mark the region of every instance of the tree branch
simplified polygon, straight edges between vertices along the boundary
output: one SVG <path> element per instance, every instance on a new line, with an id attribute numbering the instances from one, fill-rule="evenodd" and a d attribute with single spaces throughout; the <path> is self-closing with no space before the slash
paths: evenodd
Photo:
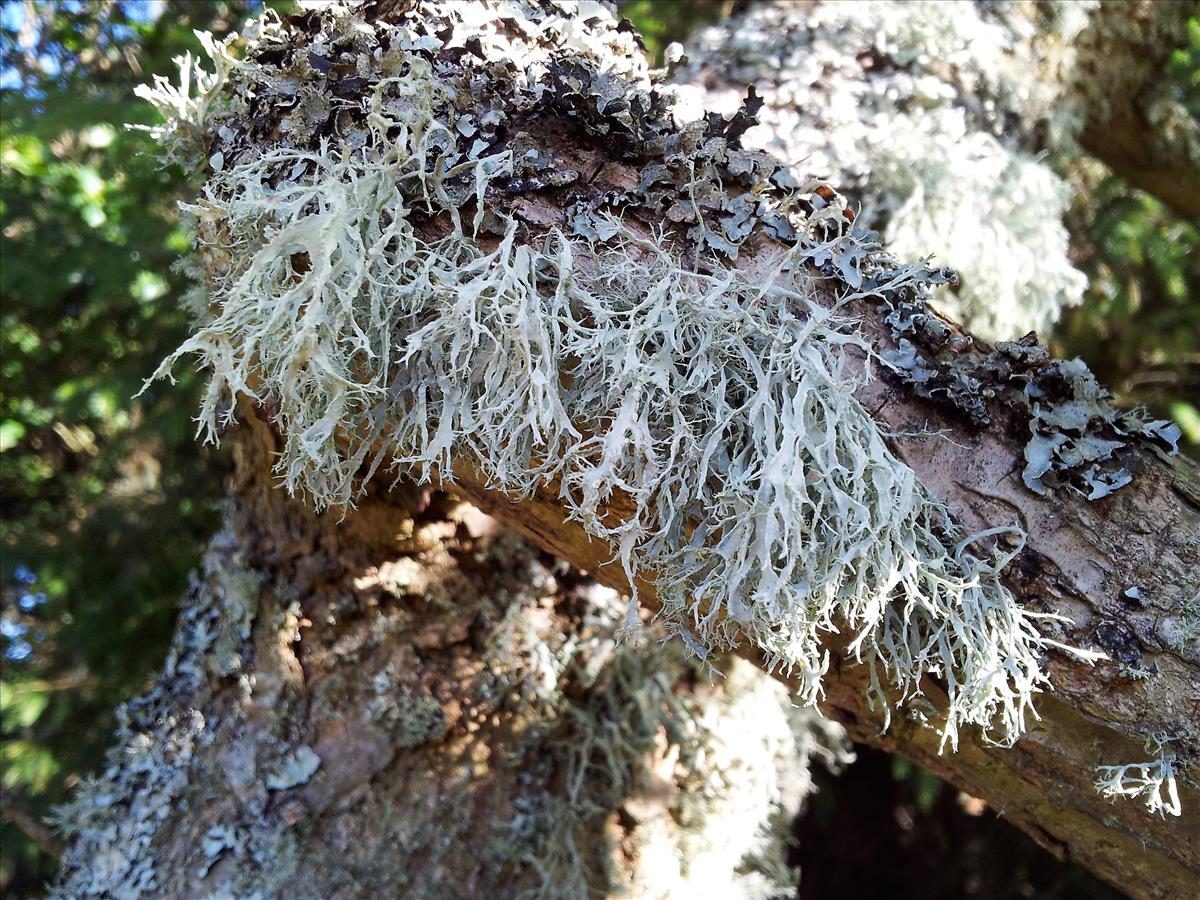
<path id="1" fill-rule="evenodd" d="M 0 789 L 0 809 L 5 817 L 15 825 L 35 844 L 44 852 L 55 857 L 61 857 L 64 851 L 64 842 L 50 827 L 46 825 L 35 815 L 8 789 Z"/>
<path id="2" fill-rule="evenodd" d="M 197 213 L 198 255 L 214 311 L 181 352 L 200 352 L 216 374 L 204 415 L 217 432 L 223 391 L 263 397 L 282 433 L 277 471 L 288 486 L 330 504 L 350 498 L 361 474 L 391 459 L 420 478 L 449 465 L 463 494 L 550 551 L 657 606 L 674 632 L 704 652 L 734 644 L 807 697 L 824 690 L 824 707 L 862 739 L 909 755 L 999 808 L 1038 838 L 1140 898 L 1186 894 L 1200 872 L 1200 798 L 1181 770 L 1200 755 L 1195 688 L 1200 669 L 1193 619 L 1200 552 L 1200 480 L 1194 465 L 1160 460 L 1148 447 L 1170 443 L 1170 428 L 1116 412 L 1080 365 L 1053 361 L 1033 340 L 987 348 L 929 314 L 922 297 L 949 273 L 899 264 L 876 248 L 845 203 L 824 185 L 801 186 L 779 162 L 737 146 L 745 117 L 676 127 L 626 33 L 600 13 L 568 20 L 552 4 L 532 4 L 526 21 L 496 29 L 464 19 L 459 5 L 364 6 L 310 13 L 264 35 L 243 62 L 214 46 L 213 96 L 182 103 L 168 86 L 150 94 L 173 118 L 159 133 L 168 143 L 201 139 L 210 181 Z M 1100 766 L 1142 762 L 1148 740 L 1177 760 L 1183 782 L 1183 815 L 1159 821 L 1129 801 L 1112 806 L 1093 790 Z M 1031 687 L 1030 650 L 1050 642 L 1103 649 L 1112 660 L 1090 668 L 1052 651 L 1043 667 L 1057 691 L 1012 750 L 991 747 L 967 724 L 1000 707 L 1014 733 Z M 909 695 L 887 733 L 870 669 L 849 653 L 850 639 Z M 960 536 L 982 533 L 1015 558 L 1000 582 Z M 833 661 L 823 678 L 809 636 L 821 629 Z M 791 575 L 809 552 L 828 562 L 812 579 Z M 984 624 L 969 638 L 957 617 L 971 603 Z M 1027 524 L 1023 550 L 1002 543 L 1015 519 Z M 741 547 L 716 546 L 744 523 L 749 536 Z M 1038 634 L 1025 627 L 1040 612 L 1060 615 Z M 736 596 L 732 580 L 777 586 Z M 846 540 L 838 516 L 866 521 Z M 962 723 L 959 753 L 939 752 Z"/>
<path id="3" fill-rule="evenodd" d="M 1181 614 L 1189 590 L 1196 591 L 1197 552 L 1186 536 L 1200 534 L 1200 470 L 1189 461 L 1166 463 L 1144 453 L 1137 484 L 1097 505 L 1063 496 L 1043 499 L 1012 483 L 1005 470 L 1020 459 L 1020 451 L 995 434 L 973 435 L 960 427 L 953 436 L 964 445 L 929 452 L 928 440 L 912 458 L 927 481 L 948 487 L 944 497 L 973 527 L 1008 520 L 982 518 L 970 490 L 951 487 L 945 472 L 972 471 L 971 480 L 997 489 L 1035 523 L 1027 550 L 1007 578 L 1019 596 L 1070 616 L 1078 626 L 1073 638 L 1109 633 L 1121 645 L 1112 649 L 1113 656 L 1132 654 L 1138 665 L 1158 672 L 1149 681 L 1126 677 L 1115 660 L 1089 668 L 1060 655 L 1049 662 L 1054 692 L 1036 704 L 1040 719 L 1012 749 L 989 746 L 976 735 L 964 735 L 957 752 L 939 752 L 937 731 L 902 717 L 883 732 L 881 713 L 867 704 L 868 672 L 848 658 L 836 662 L 820 708 L 845 726 L 856 740 L 904 755 L 988 803 L 1058 857 L 1078 862 L 1135 897 L 1164 898 L 1187 895 L 1200 872 L 1200 796 L 1192 785 L 1183 786 L 1183 816 L 1162 820 L 1151 818 L 1139 804 L 1108 801 L 1095 790 L 1096 766 L 1146 759 L 1145 736 L 1157 730 L 1194 735 L 1200 702 L 1194 688 L 1200 673 L 1194 649 L 1174 649 L 1161 638 L 1163 622 Z M 629 590 L 620 567 L 610 563 L 611 551 L 565 520 L 552 488 L 518 504 L 483 487 L 470 470 L 456 471 L 455 489 L 530 539 L 621 590 Z M 930 411 L 912 400 L 893 403 L 895 422 L 929 415 Z M 1149 607 L 1132 609 L 1121 597 L 1136 582 Z M 653 609 L 653 584 L 641 583 L 640 594 Z M 762 666 L 752 647 L 742 653 Z M 936 698 L 936 684 L 926 688 Z"/>

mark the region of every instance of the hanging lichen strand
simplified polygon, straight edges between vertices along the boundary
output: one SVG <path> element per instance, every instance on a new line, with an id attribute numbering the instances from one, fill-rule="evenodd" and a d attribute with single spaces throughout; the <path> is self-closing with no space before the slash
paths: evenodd
<path id="1" fill-rule="evenodd" d="M 825 188 L 798 192 L 791 176 L 768 157 L 737 149 L 749 119 L 710 117 L 681 131 L 650 84 L 633 38 L 597 3 L 410 4 L 374 22 L 372 8 L 329 6 L 280 22 L 268 16 L 242 44 L 208 45 L 219 73 L 199 103 L 164 85 L 147 94 L 169 117 L 161 132 L 175 153 L 198 136 L 209 166 L 204 196 L 187 207 L 196 227 L 198 265 L 210 301 L 194 335 L 162 366 L 162 376 L 181 355 L 196 353 L 213 375 L 199 422 L 213 441 L 232 414 L 232 395 L 252 396 L 269 409 L 284 438 L 277 470 L 284 485 L 320 506 L 345 505 L 385 460 L 417 478 L 451 478 L 456 462 L 473 465 L 493 488 L 517 498 L 554 485 L 567 513 L 612 548 L 630 578 L 654 583 L 667 626 L 701 656 L 747 639 L 774 665 L 802 677 L 804 701 L 817 700 L 828 661 L 822 635 L 848 634 L 850 654 L 871 666 L 874 699 L 888 709 L 887 685 L 917 714 L 939 713 L 944 745 L 955 746 L 960 725 L 973 723 L 1009 742 L 1021 731 L 1033 695 L 1046 683 L 1038 658 L 1049 644 L 997 577 L 1012 553 L 997 557 L 957 533 L 945 510 L 890 451 L 873 419 L 853 397 L 855 375 L 874 355 L 843 315 L 814 302 L 834 285 L 842 299 L 915 294 L 931 275 L 922 266 L 896 266 Z M 750 276 L 728 264 L 748 241 L 762 251 L 775 239 L 774 271 Z M 585 161 L 616 158 L 637 180 L 580 171 Z M 946 707 L 934 711 L 920 691 L 927 674 L 946 685 Z M 535 224 L 550 202 L 567 212 L 556 227 Z M 562 140 L 563 147 L 536 146 L 523 129 Z M 630 513 L 618 523 L 606 512 L 617 499 Z"/>

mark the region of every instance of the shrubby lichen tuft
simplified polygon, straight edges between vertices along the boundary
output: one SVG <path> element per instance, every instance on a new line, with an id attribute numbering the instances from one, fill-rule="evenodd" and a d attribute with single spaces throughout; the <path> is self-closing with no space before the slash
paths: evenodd
<path id="1" fill-rule="evenodd" d="M 1142 802 L 1150 813 L 1163 817 L 1167 814 L 1179 816 L 1183 813 L 1176 780 L 1174 753 L 1166 747 L 1166 741 L 1152 739 L 1150 744 L 1157 744 L 1156 757 L 1148 762 L 1117 765 L 1102 765 L 1097 767 L 1096 789 L 1103 795 L 1110 798 L 1125 797 Z"/>
<path id="2" fill-rule="evenodd" d="M 960 271 L 960 283 L 934 292 L 933 304 L 986 339 L 1014 339 L 1030 330 L 1046 331 L 1063 308 L 1081 303 L 1086 280 L 1068 258 L 1068 235 L 1061 221 L 1070 197 L 1069 187 L 1040 155 L 1032 123 L 1041 122 L 1054 139 L 1074 133 L 1078 117 L 1026 64 L 1035 53 L 1014 53 L 1031 38 L 1005 4 L 919 2 L 763 3 L 703 33 L 688 46 L 692 64 L 674 75 L 685 109 L 733 111 L 747 85 L 754 85 L 765 100 L 758 127 L 747 132 L 747 141 L 834 183 L 861 204 L 860 220 L 882 231 L 891 251 L 910 258 L 932 256 Z M 1061 20 L 1050 31 L 1063 36 L 1082 26 L 1084 3 L 1043 10 Z M 1037 52 L 1064 54 L 1068 42 L 1042 36 Z"/>
<path id="3" fill-rule="evenodd" d="M 565 18 L 558 3 L 454 7 L 452 27 L 434 36 L 418 8 L 387 23 L 365 21 L 338 4 L 305 16 L 306 53 L 279 64 L 278 24 L 269 18 L 224 87 L 224 111 L 206 125 L 220 149 L 201 198 L 190 206 L 211 310 L 159 374 L 185 354 L 197 353 L 212 375 L 200 421 L 210 440 L 232 419 L 234 396 L 250 396 L 269 409 L 284 438 L 276 470 L 286 487 L 321 506 L 346 505 L 385 462 L 421 479 L 452 479 L 456 463 L 470 463 L 494 489 L 518 498 L 553 485 L 570 517 L 611 547 L 633 584 L 653 583 L 667 628 L 701 657 L 750 641 L 773 666 L 800 677 L 803 701 L 816 702 L 830 658 L 823 639 L 842 632 L 853 657 L 871 666 L 873 701 L 928 713 L 921 680 L 936 676 L 947 688 L 939 725 L 944 745 L 956 746 L 959 727 L 973 723 L 1002 742 L 1014 741 L 1046 680 L 1039 658 L 1052 645 L 998 577 L 1012 555 L 988 548 L 994 531 L 968 537 L 891 451 L 874 420 L 853 397 L 857 362 L 874 356 L 841 311 L 817 304 L 823 281 L 839 280 L 844 301 L 886 291 L 922 290 L 929 271 L 919 266 L 888 268 L 869 232 L 853 226 L 842 204 L 788 192 L 777 167 L 735 150 L 739 126 L 714 118 L 676 130 L 626 47 L 627 77 L 600 70 L 578 29 L 609 49 L 627 40 L 604 7 L 584 5 Z M 514 183 L 539 151 L 505 139 L 495 125 L 571 115 L 586 140 L 605 140 L 627 155 L 672 151 L 667 164 L 643 167 L 642 188 L 589 196 L 569 177 L 540 183 L 575 200 L 574 227 L 536 227 L 511 212 Z M 656 231 L 619 215 L 653 187 L 683 192 L 687 202 Z M 724 263 L 762 233 L 790 242 L 773 271 L 751 275 Z M 279 90 L 296 97 L 278 123 L 250 113 Z M 507 9 L 523 24 L 514 31 L 494 27 Z M 748 187 L 731 203 L 725 178 Z M 608 514 L 614 501 L 630 510 L 619 522 Z M 297 68 L 308 76 L 299 86 L 286 75 Z"/>

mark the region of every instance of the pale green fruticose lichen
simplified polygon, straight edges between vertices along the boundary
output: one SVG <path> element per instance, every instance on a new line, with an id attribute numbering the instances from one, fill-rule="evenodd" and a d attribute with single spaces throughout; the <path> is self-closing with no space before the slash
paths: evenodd
<path id="1" fill-rule="evenodd" d="M 1118 765 L 1102 765 L 1097 767 L 1096 789 L 1103 795 L 1110 798 L 1123 797 L 1141 801 L 1149 812 L 1163 817 L 1167 814 L 1179 816 L 1182 810 L 1176 779 L 1174 754 L 1165 749 L 1165 741 L 1150 741 L 1157 744 L 1157 757 L 1149 762 Z"/>
<path id="2" fill-rule="evenodd" d="M 840 314 L 820 307 L 803 260 L 820 253 L 859 258 L 850 235 L 822 243 L 803 235 L 773 274 L 757 277 L 717 266 L 710 275 L 681 268 L 675 257 L 616 220 L 608 220 L 608 240 L 584 239 L 552 229 L 541 238 L 520 236 L 518 223 L 486 203 L 488 185 L 514 164 L 508 150 L 446 167 L 438 162 L 455 138 L 444 116 L 453 90 L 418 53 L 398 52 L 392 63 L 398 76 L 381 79 L 367 95 L 369 135 L 357 150 L 321 141 L 315 149 L 275 145 L 213 170 L 202 198 L 187 208 L 198 223 L 200 253 L 220 254 L 229 264 L 207 268 L 212 314 L 159 371 L 160 376 L 183 354 L 196 353 L 213 372 L 200 421 L 211 440 L 233 416 L 232 395 L 270 401 L 284 440 L 276 468 L 285 486 L 322 506 L 348 504 L 386 458 L 420 479 L 452 478 L 456 459 L 474 464 L 492 487 L 518 499 L 556 481 L 568 515 L 610 545 L 629 577 L 654 580 L 666 626 L 701 656 L 749 640 L 771 665 L 800 676 L 802 700 L 815 703 L 830 659 L 821 637 L 844 632 L 850 655 L 871 665 L 873 700 L 888 710 L 885 682 L 909 706 L 925 705 L 920 681 L 935 675 L 946 687 L 942 745 L 956 746 L 960 725 L 973 724 L 1009 743 L 1022 731 L 1034 696 L 1046 683 L 1039 656 L 1055 643 L 1038 634 L 1038 614 L 1021 609 L 998 576 L 1013 554 L 992 552 L 957 532 L 945 509 L 892 454 L 874 420 L 856 401 L 847 356 L 871 352 Z M 465 225 L 444 183 L 467 172 L 474 180 L 477 212 Z M 439 238 L 413 228 L 413 212 L 445 213 L 450 231 Z M 618 524 L 605 516 L 609 502 L 621 495 L 633 511 Z M 487 213 L 502 223 L 499 242 L 477 236 Z M 165 113 L 180 106 L 174 95 L 157 97 Z"/>
<path id="3" fill-rule="evenodd" d="M 163 124 L 156 126 L 132 126 L 138 130 L 146 130 L 159 142 L 167 159 L 177 162 L 186 162 L 188 155 L 185 149 L 201 140 L 214 106 L 238 62 L 228 49 L 238 36 L 232 36 L 225 41 L 218 41 L 208 32 L 195 31 L 196 36 L 215 69 L 211 72 L 205 69 L 200 58 L 195 57 L 189 52 L 175 60 L 179 67 L 179 84 L 175 85 L 162 75 L 154 76 L 152 85 L 139 85 L 134 88 L 135 95 L 151 103 L 163 114 Z M 252 20 L 241 37 L 253 41 L 256 25 Z"/>
<path id="4" fill-rule="evenodd" d="M 1192 660 L 1200 661 L 1200 589 L 1196 594 L 1181 601 L 1178 607 L 1177 614 L 1164 617 L 1158 624 L 1156 630 L 1159 637 L 1176 652 Z"/>

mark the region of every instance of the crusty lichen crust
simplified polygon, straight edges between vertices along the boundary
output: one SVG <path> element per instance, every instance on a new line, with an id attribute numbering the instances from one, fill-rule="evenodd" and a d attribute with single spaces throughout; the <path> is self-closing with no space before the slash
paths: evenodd
<path id="1" fill-rule="evenodd" d="M 422 479 L 451 478 L 457 461 L 469 462 L 497 490 L 516 498 L 553 484 L 568 514 L 609 545 L 630 578 L 654 582 L 667 628 L 701 657 L 748 640 L 775 666 L 802 677 L 804 702 L 818 701 L 829 658 L 822 637 L 843 632 L 851 655 L 871 666 L 874 701 L 936 716 L 944 746 L 956 746 L 959 727 L 972 723 L 1003 743 L 1020 734 L 1034 695 L 1046 685 L 1039 656 L 1052 645 L 999 579 L 1013 551 L 988 550 L 989 539 L 1014 527 L 966 537 L 888 446 L 876 423 L 853 397 L 860 361 L 875 356 L 840 309 L 851 299 L 921 297 L 936 273 L 891 261 L 827 188 L 801 190 L 786 169 L 737 145 L 748 114 L 676 127 L 629 34 L 597 3 L 405 5 L 381 22 L 362 17 L 370 9 L 331 4 L 283 24 L 268 15 L 235 57 L 232 45 L 208 45 L 219 75 L 195 81 L 212 94 L 198 101 L 166 88 L 148 94 L 169 117 L 160 134 L 177 153 L 200 135 L 209 171 L 203 195 L 187 207 L 197 226 L 197 266 L 210 300 L 194 335 L 165 364 L 193 352 L 213 372 L 200 426 L 214 440 L 242 394 L 267 405 L 284 437 L 276 470 L 287 489 L 323 506 L 347 504 L 385 461 Z M 597 146 L 639 175 L 637 183 L 602 191 L 528 138 L 540 128 L 566 130 L 570 142 Z M 569 210 L 563 222 L 540 227 L 513 213 L 515 199 L 542 193 Z M 773 271 L 752 276 L 730 264 L 742 248 L 769 239 L 784 242 Z M 920 686 L 926 675 L 943 681 L 945 708 L 930 709 Z M 618 496 L 632 511 L 616 523 L 606 512 Z M 831 309 L 816 302 L 831 286 L 840 299 Z"/>
<path id="2" fill-rule="evenodd" d="M 260 553 L 235 507 L 188 591 L 164 670 L 148 692 L 119 711 L 115 743 L 101 772 L 84 780 L 55 818 L 70 841 L 52 897 L 131 897 L 177 896 L 326 898 L 348 890 L 353 896 L 448 896 L 483 876 L 498 888 L 487 896 L 570 898 L 615 892 L 638 896 L 733 897 L 762 900 L 794 888 L 797 874 L 787 861 L 792 819 L 811 790 L 810 761 L 835 769 L 850 759 L 845 734 L 814 711 L 794 708 L 783 685 L 743 661 L 730 661 L 727 677 L 710 685 L 677 648 L 632 647 L 616 637 L 625 609 L 616 593 L 541 564 L 536 553 L 506 532 L 464 545 L 458 536 L 479 514 L 457 503 L 405 528 L 415 539 L 402 551 L 387 531 L 375 547 L 328 533 L 311 552 L 260 571 L 246 558 Z M 306 577 L 319 583 L 332 612 L 388 597 L 367 616 L 341 614 L 329 628 L 307 626 L 290 597 Z M 479 793 L 494 799 L 482 832 L 466 826 Z M 303 654 L 309 683 L 288 685 L 282 674 Z M 429 609 L 442 609 L 445 635 L 421 626 Z M 328 562 L 335 557 L 345 577 L 330 584 Z M 577 632 L 562 628 L 567 609 L 580 618 Z M 478 656 L 458 641 L 469 625 Z M 488 743 L 486 765 L 467 747 Z M 375 508 L 376 522 L 406 523 Z M 461 561 L 473 556 L 484 578 Z M 313 584 L 300 592 L 311 605 Z"/>

